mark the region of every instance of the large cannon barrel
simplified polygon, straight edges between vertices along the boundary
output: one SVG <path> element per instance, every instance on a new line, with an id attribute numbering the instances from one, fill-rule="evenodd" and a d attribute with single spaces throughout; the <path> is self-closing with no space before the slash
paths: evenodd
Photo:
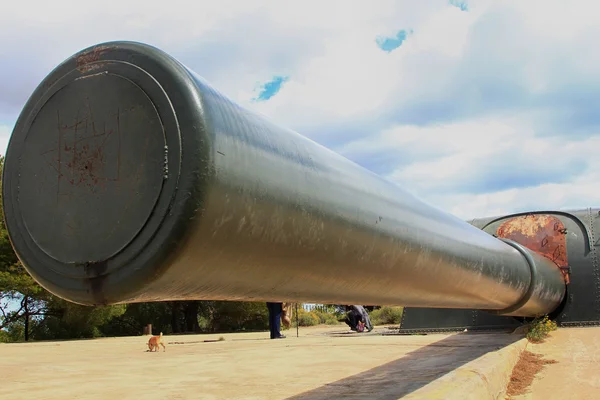
<path id="1" fill-rule="evenodd" d="M 35 90 L 19 116 L 7 150 L 3 175 L 3 204 L 6 224 L 14 249 L 28 272 L 47 290 L 67 300 L 86 305 L 192 299 L 270 301 L 305 301 L 341 304 L 368 304 L 481 309 L 507 315 L 535 316 L 554 311 L 564 298 L 565 284 L 562 273 L 552 261 L 516 243 L 494 237 L 453 216 L 429 206 L 401 188 L 303 136 L 233 103 L 173 57 L 149 45 L 131 42 L 110 42 L 85 49 L 57 66 Z"/>

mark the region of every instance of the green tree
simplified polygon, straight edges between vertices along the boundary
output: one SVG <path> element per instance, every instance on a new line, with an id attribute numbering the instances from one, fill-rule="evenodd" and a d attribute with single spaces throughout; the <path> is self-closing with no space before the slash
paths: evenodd
<path id="1" fill-rule="evenodd" d="M 0 330 L 5 328 L 18 326 L 19 321 L 22 325 L 24 340 L 29 340 L 31 318 L 43 316 L 49 312 L 45 305 L 45 301 L 48 297 L 48 293 L 34 281 L 21 264 L 13 250 L 5 224 L 3 213 L 0 213 Z M 0 177 L 3 171 L 4 157 L 0 155 Z M 0 180 L 0 205 L 3 205 L 2 190 L 2 183 Z"/>
<path id="2" fill-rule="evenodd" d="M 265 303 L 260 302 L 215 301 L 209 315 L 211 324 L 210 329 L 214 332 L 223 332 L 253 330 L 263 330 L 268 329 L 268 311 Z"/>
<path id="3" fill-rule="evenodd" d="M 54 312 L 46 314 L 44 318 L 40 320 L 35 329 L 35 338 L 40 340 L 53 339 L 62 339 L 91 338 L 104 336 L 102 331 L 102 327 L 109 323 L 113 318 L 118 317 L 124 314 L 126 310 L 126 305 L 101 306 L 95 307 L 84 306 L 68 302 L 53 295 L 47 302 L 47 308 Z"/>
<path id="4" fill-rule="evenodd" d="M 152 324 L 154 333 L 162 332 L 167 335 L 174 333 L 171 326 L 171 314 L 172 308 L 169 302 L 146 302 L 140 303 L 128 304 L 124 313 L 112 319 L 101 327 L 100 330 L 105 336 L 132 336 L 142 334 L 143 328 L 148 324 Z"/>

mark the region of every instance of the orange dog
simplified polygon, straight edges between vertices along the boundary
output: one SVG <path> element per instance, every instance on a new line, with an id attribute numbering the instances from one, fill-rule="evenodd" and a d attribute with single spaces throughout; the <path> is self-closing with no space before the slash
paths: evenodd
<path id="1" fill-rule="evenodd" d="M 164 350 L 162 351 L 166 351 L 166 348 L 162 340 L 163 335 L 161 331 L 160 336 L 153 336 L 149 339 L 148 344 L 149 350 L 150 352 L 159 350 L 159 347 L 161 344 Z"/>
<path id="2" fill-rule="evenodd" d="M 283 303 L 282 306 L 282 312 L 281 321 L 286 328 L 288 328 L 291 326 L 292 310 L 292 303 Z"/>

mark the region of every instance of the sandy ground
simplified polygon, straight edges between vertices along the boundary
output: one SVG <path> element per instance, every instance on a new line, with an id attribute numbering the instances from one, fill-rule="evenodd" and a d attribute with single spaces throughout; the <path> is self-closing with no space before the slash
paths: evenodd
<path id="1" fill-rule="evenodd" d="M 302 328 L 298 339 L 292 331 L 287 331 L 288 339 L 268 340 L 268 333 L 178 336 L 166 336 L 167 352 L 146 353 L 147 337 L 108 338 L 89 340 L 0 345 L 0 399 L 7 399 L 215 399 L 299 399 L 397 399 L 420 388 L 457 367 L 519 339 L 517 335 L 495 334 L 436 334 L 424 336 L 385 336 L 374 334 L 386 330 L 378 327 L 372 334 L 347 334 L 343 326 L 330 328 Z M 224 336 L 225 340 L 218 342 L 204 342 Z"/>
<path id="2" fill-rule="evenodd" d="M 550 338 L 544 343 L 538 344 L 528 344 L 527 350 L 540 355 L 546 360 L 553 360 L 557 362 L 544 366 L 540 373 L 535 378 L 527 394 L 511 397 L 512 400 L 547 399 L 567 399 L 571 400 L 582 399 L 600 399 L 600 328 L 564 328 L 552 333 Z"/>

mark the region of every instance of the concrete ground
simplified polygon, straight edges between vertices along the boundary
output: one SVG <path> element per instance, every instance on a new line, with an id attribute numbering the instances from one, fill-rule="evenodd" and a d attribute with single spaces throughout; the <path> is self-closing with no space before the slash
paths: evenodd
<path id="1" fill-rule="evenodd" d="M 527 350 L 542 355 L 543 359 L 557 361 L 557 363 L 546 365 L 542 371 L 538 374 L 530 387 L 530 392 L 522 395 L 512 397 L 511 400 L 548 399 L 567 399 L 571 400 L 584 399 L 600 399 L 600 328 L 564 328 L 552 333 L 550 338 L 540 344 L 528 344 Z"/>
<path id="2" fill-rule="evenodd" d="M 109 338 L 89 340 L 0 345 L 0 399 L 145 399 L 289 399 L 303 400 L 344 398 L 379 399 L 397 399 L 423 388 L 457 368 L 520 339 L 518 335 L 496 334 L 435 334 L 424 336 L 382 336 L 373 334 L 386 328 L 378 328 L 370 334 L 346 334 L 343 326 L 324 328 L 300 328 L 300 338 L 295 338 L 295 331 L 287 331 L 288 338 L 281 340 L 267 340 L 268 332 L 216 335 L 166 336 L 167 352 L 146 353 L 148 337 Z M 204 340 L 216 340 L 222 335 L 225 341 L 209 342 Z"/>

